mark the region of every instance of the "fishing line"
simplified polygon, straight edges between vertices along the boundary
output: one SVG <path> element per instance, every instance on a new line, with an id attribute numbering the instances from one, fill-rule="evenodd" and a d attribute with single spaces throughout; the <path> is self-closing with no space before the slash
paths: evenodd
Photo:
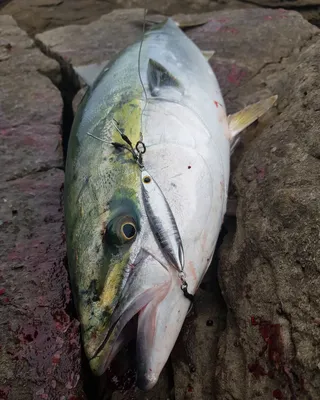
<path id="1" fill-rule="evenodd" d="M 143 141 L 142 124 L 143 118 L 143 114 L 147 106 L 148 100 L 147 92 L 145 87 L 143 81 L 141 74 L 141 59 L 142 47 L 144 39 L 145 34 L 147 10 L 147 0 L 145 0 L 144 11 L 143 24 L 143 28 L 142 37 L 140 43 L 138 55 L 138 74 L 141 85 L 144 93 L 144 97 L 145 103 L 140 116 L 140 139 L 134 148 L 130 140 L 119 127 L 119 124 L 114 118 L 112 122 L 114 126 L 124 141 L 129 147 L 119 143 L 115 142 L 110 143 L 116 148 L 119 149 L 126 149 L 132 154 L 134 159 L 142 170 L 143 166 L 142 156 L 146 151 L 146 147 Z M 87 134 L 91 136 L 104 142 L 104 140 L 97 137 L 89 133 Z"/>
<path id="2" fill-rule="evenodd" d="M 142 47 L 145 35 L 146 21 L 147 11 L 148 13 L 147 6 L 147 0 L 145 0 L 144 9 L 143 27 L 142 38 L 140 44 L 138 56 L 138 73 L 140 82 L 143 89 L 144 94 L 145 98 L 145 102 L 144 107 L 141 113 L 140 127 L 141 133 L 141 141 L 143 141 L 142 125 L 143 115 L 144 112 L 147 106 L 148 100 L 148 98 L 146 90 L 142 79 L 141 72 L 141 57 Z"/>
<path id="3" fill-rule="evenodd" d="M 145 100 L 144 108 L 141 113 L 140 127 L 141 133 L 140 144 L 142 145 L 144 150 L 142 154 L 138 146 L 139 141 L 136 146 L 136 150 L 138 153 L 139 159 L 138 163 L 141 169 L 143 166 L 142 159 L 142 155 L 146 150 L 146 148 L 143 142 L 142 123 L 143 119 L 143 115 L 147 106 L 148 102 L 148 98 L 146 89 L 143 82 L 141 74 L 141 57 L 142 47 L 145 35 L 146 21 L 147 11 L 147 0 L 145 0 L 144 8 L 143 29 L 142 38 L 140 44 L 138 56 L 138 72 L 140 83 L 143 89 Z M 188 284 L 186 280 L 186 275 L 182 269 L 179 273 L 179 277 L 181 281 L 181 289 L 185 297 L 193 304 L 194 296 L 188 292 Z M 191 306 L 189 310 L 190 313 Z M 132 149 L 132 145 L 131 146 Z"/>

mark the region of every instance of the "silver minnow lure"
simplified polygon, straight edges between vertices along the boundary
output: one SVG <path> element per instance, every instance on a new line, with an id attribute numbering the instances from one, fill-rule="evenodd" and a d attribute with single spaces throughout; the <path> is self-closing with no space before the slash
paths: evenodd
<path id="1" fill-rule="evenodd" d="M 150 225 L 153 232 L 164 255 L 169 263 L 180 272 L 183 272 L 184 268 L 184 252 L 181 237 L 174 216 L 166 199 L 159 186 L 147 171 L 144 168 L 141 172 L 141 176 L 143 200 Z"/>

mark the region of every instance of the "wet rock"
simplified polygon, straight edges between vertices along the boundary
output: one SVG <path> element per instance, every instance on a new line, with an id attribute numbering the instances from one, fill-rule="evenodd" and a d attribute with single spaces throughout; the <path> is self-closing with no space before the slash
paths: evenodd
<path id="1" fill-rule="evenodd" d="M 93 63 L 98 63 L 109 60 L 117 54 L 122 49 L 135 41 L 137 37 L 141 36 L 141 26 L 136 22 L 140 22 L 143 15 L 143 9 L 136 9 L 132 10 L 115 10 L 109 14 L 103 15 L 97 20 L 87 25 L 70 25 L 52 30 L 36 35 L 36 40 L 42 43 L 46 49 L 57 55 L 65 61 L 71 63 L 75 66 L 83 65 Z M 76 36 L 78 40 L 73 40 Z"/>
<path id="2" fill-rule="evenodd" d="M 60 77 L 60 69 L 58 63 L 43 55 L 28 36 L 21 30 L 11 16 L 0 16 L 0 76 L 1 81 L 0 104 L 0 120 L 1 160 L 6 167 L 2 171 L 2 179 L 11 180 L 24 175 L 51 167 L 62 167 L 62 161 L 59 145 L 61 140 L 59 128 L 62 110 L 62 103 L 60 94 L 57 88 L 52 84 L 51 79 L 58 84 Z"/>
<path id="3" fill-rule="evenodd" d="M 251 0 L 252 2 L 262 6 L 274 7 L 274 8 L 278 7 L 291 8 L 291 7 L 298 8 L 308 6 L 319 6 L 320 4 L 320 0 Z"/>
<path id="4" fill-rule="evenodd" d="M 213 399 L 216 391 L 216 385 L 214 377 L 214 372 L 216 367 L 218 346 L 219 339 L 224 329 L 226 312 L 225 306 L 223 301 L 220 297 L 220 290 L 216 286 L 216 290 L 204 290 L 200 288 L 197 293 L 193 311 L 187 319 L 172 354 L 172 359 L 174 375 L 175 391 L 175 400 L 181 400 L 188 399 L 192 400 L 203 399 Z M 208 272 L 213 272 L 212 267 Z"/>
<path id="5" fill-rule="evenodd" d="M 210 62 L 217 76 L 227 102 L 228 111 L 232 113 L 241 108 L 250 101 L 256 101 L 260 97 L 269 93 L 262 82 L 257 93 L 256 88 L 250 92 L 249 96 L 236 98 L 235 89 L 242 86 L 249 81 L 263 68 L 268 64 L 272 65 L 284 60 L 294 52 L 299 52 L 299 48 L 318 30 L 301 17 L 298 13 L 281 9 L 274 10 L 268 9 L 248 9 L 235 11 L 224 11 L 212 14 L 213 18 L 205 25 L 187 31 L 189 37 L 202 49 L 214 49 L 215 53 Z M 296 33 L 292 34 L 293 25 Z"/>
<path id="6" fill-rule="evenodd" d="M 316 134 L 319 124 L 316 84 L 319 62 L 316 55 L 319 47 L 318 30 L 296 13 L 283 10 L 248 9 L 212 13 L 209 22 L 201 26 L 187 30 L 187 34 L 204 50 L 213 49 L 216 53 L 210 62 L 220 82 L 229 112 L 235 112 L 248 104 L 276 93 L 279 97 L 278 105 L 247 131 L 232 161 L 236 173 L 230 189 L 238 198 L 236 237 L 231 236 L 236 227 L 231 223 L 226 224 L 229 233 L 225 240 L 220 270 L 221 284 L 228 308 L 228 313 L 219 295 L 215 276 L 206 281 L 196 296 L 195 314 L 188 318 L 172 355 L 173 371 L 176 399 L 253 399 L 288 398 L 292 390 L 297 399 L 304 399 L 303 389 L 317 399 L 318 374 L 314 366 L 316 352 L 303 350 L 317 341 L 316 326 L 309 337 L 304 326 L 300 327 L 300 318 L 317 314 L 317 299 L 312 295 L 311 282 L 317 282 L 315 264 L 317 257 L 314 239 L 318 211 L 314 186 L 317 178 L 318 140 Z M 44 49 L 69 67 L 108 60 L 141 35 L 141 10 L 113 11 L 88 26 L 63 27 L 37 36 Z M 294 256 L 304 267 L 298 267 L 309 274 L 302 275 L 287 257 L 294 250 Z M 166 369 L 153 393 L 163 396 L 163 379 L 171 369 Z M 309 306 L 298 311 L 300 299 L 309 299 Z M 275 290 L 281 282 L 284 295 L 280 298 Z M 114 398 L 129 398 L 127 394 L 113 393 Z M 67 68 L 71 81 L 75 74 Z M 133 399 L 140 398 L 134 388 Z M 299 279 L 304 279 L 305 286 L 300 286 Z M 290 333 L 296 328 L 295 339 Z M 295 229 L 293 237 L 288 230 Z M 165 389 L 170 394 L 170 384 Z"/>
<path id="7" fill-rule="evenodd" d="M 305 32 L 309 35 L 287 58 L 283 58 L 277 63 L 268 63 L 250 80 L 234 91 L 232 96 L 237 99 L 245 99 L 262 89 L 279 94 L 278 108 L 272 121 L 265 120 L 257 126 L 252 137 L 253 128 L 247 132 L 243 147 L 238 152 L 233 181 L 238 199 L 236 236 L 228 238 L 221 255 L 220 274 L 223 293 L 229 307 L 229 313 L 226 330 L 220 341 L 219 356 L 219 366 L 216 377 L 218 399 L 234 398 L 239 399 L 318 399 L 320 395 L 320 378 L 318 353 L 320 335 L 318 317 L 320 311 L 319 296 L 319 242 L 318 222 L 320 217 L 319 194 L 320 115 L 318 102 L 319 94 L 320 37 L 319 31 L 306 27 Z"/>
<path id="8" fill-rule="evenodd" d="M 62 112 L 62 102 L 60 94 L 49 78 L 58 81 L 60 66 L 42 54 L 10 16 L 0 16 L 0 153 L 1 178 L 0 183 L 0 313 L 1 317 L 0 324 L 0 398 L 8 400 L 59 399 L 77 396 L 84 398 L 79 386 L 80 370 L 80 347 L 78 322 L 68 314 L 71 299 L 66 268 L 64 264 L 65 246 L 63 236 L 63 216 L 60 199 L 63 180 L 62 161 L 60 143 L 60 123 Z"/>
<path id="9" fill-rule="evenodd" d="M 159 380 L 156 386 L 147 393 L 141 391 L 135 387 L 131 387 L 130 389 L 126 390 L 115 390 L 111 396 L 111 400 L 175 400 L 174 393 L 170 384 L 172 382 L 172 378 L 168 376 L 169 374 L 169 369 L 166 369 L 162 375 L 161 375 Z M 107 398 L 104 399 L 107 400 Z"/>
<path id="10" fill-rule="evenodd" d="M 30 0 L 26 2 L 25 0 L 11 0 L 0 12 L 1 13 L 11 15 L 18 21 L 19 25 L 31 35 L 58 27 L 73 24 L 88 24 L 98 19 L 101 15 L 109 13 L 116 9 L 124 9 L 145 7 L 145 0 L 111 0 L 107 1 L 87 0 Z M 149 11 L 169 15 L 182 12 L 186 13 L 203 12 L 228 8 L 238 8 L 255 7 L 252 5 L 236 0 L 220 0 L 216 1 L 208 0 L 179 0 L 169 1 L 147 0 L 147 7 Z"/>
<path id="11" fill-rule="evenodd" d="M 300 12 L 303 16 L 306 19 L 311 23 L 320 28 L 320 4 L 319 6 L 311 7 L 309 7 L 307 6 L 301 9 L 299 9 Z"/>

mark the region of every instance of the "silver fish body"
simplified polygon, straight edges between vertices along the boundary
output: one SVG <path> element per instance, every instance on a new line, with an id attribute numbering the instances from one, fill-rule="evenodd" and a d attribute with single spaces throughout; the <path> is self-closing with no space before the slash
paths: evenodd
<path id="1" fill-rule="evenodd" d="M 137 339 L 138 386 L 146 390 L 153 387 L 174 346 L 191 303 L 181 290 L 181 270 L 185 274 L 189 292 L 195 293 L 211 261 L 226 208 L 229 173 L 230 143 L 231 137 L 224 103 L 216 77 L 206 59 L 194 43 L 170 20 L 146 33 L 141 48 L 140 73 L 147 96 L 146 102 L 138 71 L 139 41 L 126 49 L 104 69 L 88 90 L 78 110 L 71 133 L 66 167 L 65 206 L 68 256 L 72 288 L 81 324 L 84 348 L 92 369 L 97 374 L 102 374 L 127 338 L 129 321 L 138 314 Z M 134 145 L 141 140 L 147 148 L 143 157 L 144 171 L 134 160 L 131 153 L 110 143 L 125 144 L 119 132 L 124 133 Z M 143 180 L 146 176 L 152 177 L 148 183 Z"/>

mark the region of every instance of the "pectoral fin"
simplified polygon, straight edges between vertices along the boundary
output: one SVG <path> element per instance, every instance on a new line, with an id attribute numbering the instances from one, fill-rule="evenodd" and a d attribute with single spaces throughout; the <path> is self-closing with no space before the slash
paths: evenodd
<path id="1" fill-rule="evenodd" d="M 230 136 L 230 140 L 231 154 L 236 146 L 239 140 L 238 134 L 246 128 L 269 110 L 275 103 L 278 97 L 277 95 L 276 95 L 269 98 L 250 105 L 246 107 L 240 111 L 234 114 L 228 116 L 228 120 Z"/>
<path id="2" fill-rule="evenodd" d="M 103 70 L 106 70 L 106 67 L 108 63 L 108 61 L 104 61 L 104 62 L 85 65 L 83 66 L 74 67 L 74 69 L 76 73 L 79 77 L 83 79 L 83 80 L 88 86 L 92 86 L 94 82 Z"/>

